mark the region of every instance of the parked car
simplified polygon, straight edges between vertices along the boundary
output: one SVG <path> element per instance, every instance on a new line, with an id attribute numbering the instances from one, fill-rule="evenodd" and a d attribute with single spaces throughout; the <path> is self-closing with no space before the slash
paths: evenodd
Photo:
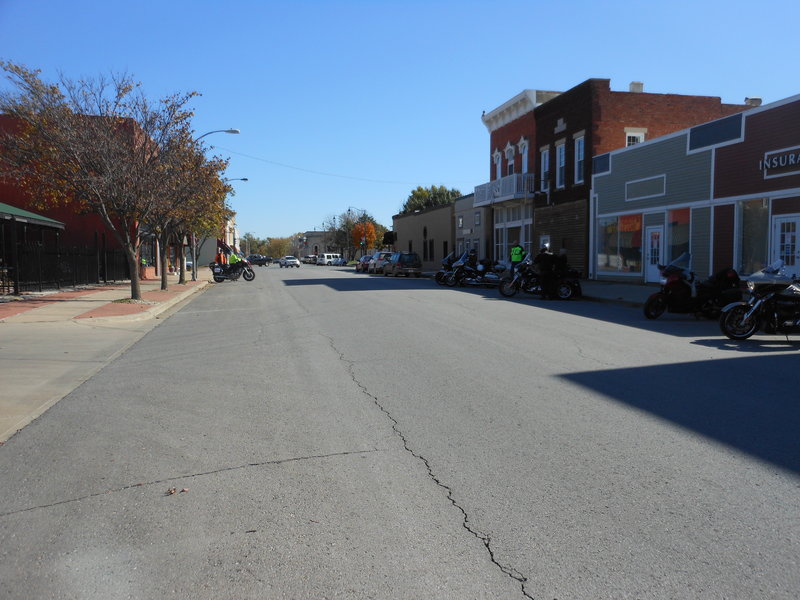
<path id="1" fill-rule="evenodd" d="M 373 255 L 365 255 L 358 260 L 355 265 L 355 272 L 361 272 L 365 273 L 368 271 L 369 263 Z"/>
<path id="2" fill-rule="evenodd" d="M 317 256 L 315 255 L 307 255 L 303 257 L 302 262 L 304 264 L 316 264 Z"/>
<path id="3" fill-rule="evenodd" d="M 346 258 L 341 257 L 339 258 L 335 259 L 331 262 L 332 266 L 346 266 L 348 262 Z"/>
<path id="4" fill-rule="evenodd" d="M 413 275 L 417 277 L 421 277 L 422 267 L 422 263 L 419 256 L 416 252 L 396 252 L 391 255 L 383 267 L 383 272 L 385 276 L 391 275 L 396 276 L 402 274 L 406 276 Z"/>
<path id="5" fill-rule="evenodd" d="M 247 257 L 247 260 L 251 265 L 266 266 L 269 264 L 268 257 L 258 254 L 252 254 Z"/>
<path id="6" fill-rule="evenodd" d="M 368 269 L 368 273 L 383 273 L 383 267 L 386 261 L 392 254 L 392 252 L 386 251 L 377 251 L 372 257 L 369 263 Z"/>
<path id="7" fill-rule="evenodd" d="M 280 267 L 282 268 L 286 267 L 287 268 L 295 267 L 300 268 L 300 260 L 293 256 L 286 256 L 280 259 Z"/>

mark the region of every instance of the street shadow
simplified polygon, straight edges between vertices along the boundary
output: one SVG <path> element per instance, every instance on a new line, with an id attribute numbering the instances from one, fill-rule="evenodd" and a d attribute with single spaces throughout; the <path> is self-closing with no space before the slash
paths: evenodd
<path id="1" fill-rule="evenodd" d="M 324 286 L 339 292 L 357 292 L 383 290 L 381 291 L 392 290 L 427 289 L 440 288 L 434 282 L 427 278 L 405 277 L 386 277 L 382 275 L 377 275 L 354 273 L 352 278 L 320 277 L 296 279 L 285 279 L 282 283 L 289 287 Z"/>
<path id="2" fill-rule="evenodd" d="M 799 378 L 796 371 L 799 357 L 790 354 L 735 358 L 633 368 L 563 374 L 561 377 L 610 399 L 653 415 L 757 458 L 800 474 L 800 409 Z M 735 393 L 730 392 L 732 378 L 736 382 Z"/>

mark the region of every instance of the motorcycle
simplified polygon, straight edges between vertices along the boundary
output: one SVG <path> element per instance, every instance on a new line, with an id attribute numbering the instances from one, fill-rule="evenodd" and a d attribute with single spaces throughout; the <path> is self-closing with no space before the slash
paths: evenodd
<path id="1" fill-rule="evenodd" d="M 460 286 L 493 287 L 499 286 L 501 281 L 501 273 L 506 269 L 503 265 L 486 260 L 478 261 L 476 251 L 472 250 L 464 253 L 457 261 L 452 264 L 452 271 L 444 278 L 444 284 L 450 287 Z"/>
<path id="2" fill-rule="evenodd" d="M 445 285 L 445 282 L 448 276 L 453 270 L 453 264 L 456 260 L 454 252 L 450 252 L 441 262 L 442 266 L 440 270 L 435 274 L 434 279 L 439 285 Z"/>
<path id="3" fill-rule="evenodd" d="M 221 264 L 214 262 L 209 264 L 212 274 L 213 279 L 216 283 L 220 283 L 226 280 L 237 281 L 241 275 L 245 281 L 252 281 L 255 277 L 255 273 L 247 259 L 243 259 L 233 264 Z"/>
<path id="4" fill-rule="evenodd" d="M 694 272 L 689 269 L 691 256 L 687 251 L 667 265 L 658 265 L 661 275 L 661 290 L 652 294 L 647 300 L 644 306 L 644 316 L 649 319 L 656 319 L 665 312 L 676 313 L 693 313 L 696 317 L 703 316 L 713 319 L 718 318 L 723 307 L 733 302 L 741 300 L 740 279 L 737 272 L 729 267 L 721 270 L 706 280 L 698 283 Z"/>
<path id="5" fill-rule="evenodd" d="M 527 293 L 537 295 L 544 295 L 544 289 L 541 275 L 537 270 L 534 264 L 534 259 L 533 255 L 529 255 L 515 267 L 513 277 L 505 279 L 499 285 L 499 293 L 505 297 L 513 297 L 521 290 Z M 582 296 L 582 289 L 580 283 L 581 274 L 577 271 L 569 268 L 565 263 L 554 268 L 553 277 L 555 278 L 554 293 L 556 298 L 563 300 Z"/>
<path id="6" fill-rule="evenodd" d="M 760 330 L 768 334 L 781 334 L 800 333 L 800 279 L 786 273 L 783 261 L 779 260 L 768 267 L 745 278 L 750 296 L 747 301 L 735 302 L 723 307 L 719 320 L 720 328 L 723 334 L 732 340 L 745 340 Z"/>

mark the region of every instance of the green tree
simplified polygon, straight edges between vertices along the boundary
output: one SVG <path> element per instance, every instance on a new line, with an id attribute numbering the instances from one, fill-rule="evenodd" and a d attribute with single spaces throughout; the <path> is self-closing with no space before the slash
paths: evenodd
<path id="1" fill-rule="evenodd" d="M 424 188 L 419 186 L 411 192 L 401 209 L 400 214 L 408 214 L 420 210 L 424 210 L 452 203 L 458 198 L 462 196 L 460 191 L 453 188 L 448 190 L 445 186 L 435 186 L 428 188 Z"/>

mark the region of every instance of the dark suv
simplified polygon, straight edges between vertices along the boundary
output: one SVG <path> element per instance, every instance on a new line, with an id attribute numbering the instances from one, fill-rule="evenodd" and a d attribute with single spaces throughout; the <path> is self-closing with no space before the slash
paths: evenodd
<path id="1" fill-rule="evenodd" d="M 385 276 L 403 274 L 407 276 L 414 275 L 420 278 L 422 264 L 419 255 L 415 252 L 395 252 L 389 258 L 384 266 L 383 271 Z"/>
<path id="2" fill-rule="evenodd" d="M 252 265 L 264 266 L 268 266 L 271 262 L 271 258 L 257 254 L 253 254 L 247 257 L 247 261 Z"/>

